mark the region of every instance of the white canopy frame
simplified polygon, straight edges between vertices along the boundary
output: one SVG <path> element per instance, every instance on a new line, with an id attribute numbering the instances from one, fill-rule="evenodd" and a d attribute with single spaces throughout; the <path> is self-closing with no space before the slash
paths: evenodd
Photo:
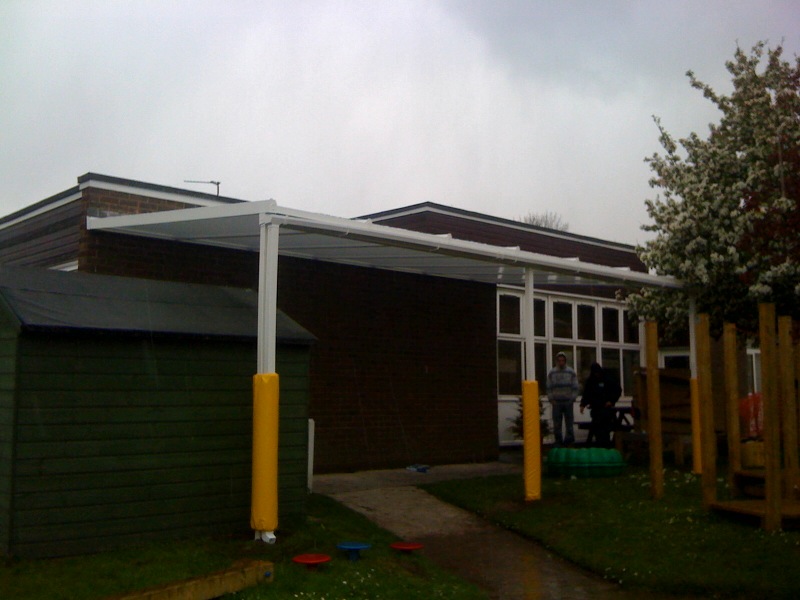
<path id="1" fill-rule="evenodd" d="M 283 255 L 367 267 L 489 283 L 518 285 L 525 288 L 525 313 L 532 315 L 525 326 L 526 347 L 533 349 L 532 303 L 534 287 L 541 284 L 680 288 L 682 283 L 672 278 L 521 250 L 517 247 L 503 247 L 456 239 L 448 235 L 427 234 L 373 223 L 365 220 L 355 220 L 281 207 L 272 200 L 140 214 L 88 219 L 86 229 L 259 252 L 259 299 L 258 364 L 259 372 L 274 372 L 278 256 Z M 533 352 L 527 352 L 526 377 L 533 377 Z"/>

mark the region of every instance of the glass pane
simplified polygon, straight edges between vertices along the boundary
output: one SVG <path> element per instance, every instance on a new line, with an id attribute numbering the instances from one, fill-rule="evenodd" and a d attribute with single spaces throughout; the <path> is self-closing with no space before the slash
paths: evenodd
<path id="1" fill-rule="evenodd" d="M 603 332 L 603 340 L 611 342 L 619 342 L 619 309 L 604 307 L 602 310 Z"/>
<path id="2" fill-rule="evenodd" d="M 639 325 L 638 320 L 632 318 L 629 311 L 623 311 L 623 315 L 624 323 L 623 321 L 624 341 L 626 343 L 639 343 Z"/>
<path id="3" fill-rule="evenodd" d="M 548 362 L 547 349 L 547 345 L 543 343 L 535 343 L 535 354 L 534 358 L 536 379 L 539 383 L 540 391 L 542 395 L 546 391 L 543 386 L 546 385 L 547 367 Z"/>
<path id="4" fill-rule="evenodd" d="M 520 320 L 520 297 L 512 295 L 500 295 L 499 300 L 499 332 L 504 333 L 519 334 L 521 331 Z"/>
<path id="5" fill-rule="evenodd" d="M 640 361 L 640 352 L 632 350 L 623 350 L 623 378 L 622 382 L 623 394 L 630 396 L 634 394 L 634 372 L 639 367 Z"/>
<path id="6" fill-rule="evenodd" d="M 544 299 L 534 299 L 534 335 L 542 337 L 546 336 L 546 317 L 545 308 L 546 304 Z"/>
<path id="7" fill-rule="evenodd" d="M 576 365 L 574 365 L 581 387 L 584 383 L 589 376 L 591 364 L 597 361 L 597 352 L 595 347 L 579 347 L 576 349 L 577 355 Z"/>
<path id="8" fill-rule="evenodd" d="M 617 349 L 613 349 L 603 348 L 601 356 L 602 359 L 600 363 L 605 370 L 618 381 L 623 381 L 620 377 L 620 351 Z"/>
<path id="9" fill-rule="evenodd" d="M 498 391 L 499 395 L 521 395 L 522 389 L 521 385 L 522 379 L 522 343 L 515 341 L 506 341 L 502 340 L 498 342 Z"/>
<path id="10" fill-rule="evenodd" d="M 585 305 L 579 304 L 577 308 L 578 332 L 578 338 L 584 340 L 596 340 L 595 306 Z"/>
<path id="11" fill-rule="evenodd" d="M 553 302 L 554 337 L 571 339 L 573 336 L 572 311 L 572 304 L 564 302 Z"/>

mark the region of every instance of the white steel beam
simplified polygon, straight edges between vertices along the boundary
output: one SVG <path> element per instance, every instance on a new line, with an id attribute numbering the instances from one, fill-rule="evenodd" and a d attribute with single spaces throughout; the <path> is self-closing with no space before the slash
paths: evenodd
<path id="1" fill-rule="evenodd" d="M 258 295 L 258 342 L 257 361 L 258 373 L 275 373 L 276 365 L 277 309 L 277 277 L 278 269 L 279 225 L 273 222 L 270 215 L 262 214 L 259 221 L 260 231 L 259 274 Z"/>

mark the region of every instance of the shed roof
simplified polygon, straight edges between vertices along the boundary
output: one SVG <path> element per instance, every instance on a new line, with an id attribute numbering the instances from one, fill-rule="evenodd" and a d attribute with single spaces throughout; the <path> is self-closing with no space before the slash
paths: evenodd
<path id="1" fill-rule="evenodd" d="M 0 266 L 0 295 L 25 329 L 60 329 L 131 332 L 255 338 L 257 333 L 258 293 L 252 290 L 215 286 L 161 281 L 31 268 Z M 307 344 L 315 339 L 313 335 L 279 310 L 277 317 L 277 337 L 280 342 Z"/>

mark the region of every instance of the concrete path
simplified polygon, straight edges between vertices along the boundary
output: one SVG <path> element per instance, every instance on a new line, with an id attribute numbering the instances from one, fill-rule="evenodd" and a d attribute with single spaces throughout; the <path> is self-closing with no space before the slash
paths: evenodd
<path id="1" fill-rule="evenodd" d="M 624 591 L 616 585 L 584 571 L 550 553 L 541 546 L 501 528 L 492 525 L 470 513 L 441 501 L 414 486 L 436 481 L 511 473 L 521 475 L 521 465 L 498 462 L 469 465 L 452 465 L 432 467 L 427 474 L 402 469 L 313 476 L 314 492 L 331 496 L 404 540 L 424 543 L 423 553 L 435 563 L 484 588 L 493 599 L 514 600 L 598 599 L 675 598 L 671 596 L 646 595 Z"/>

